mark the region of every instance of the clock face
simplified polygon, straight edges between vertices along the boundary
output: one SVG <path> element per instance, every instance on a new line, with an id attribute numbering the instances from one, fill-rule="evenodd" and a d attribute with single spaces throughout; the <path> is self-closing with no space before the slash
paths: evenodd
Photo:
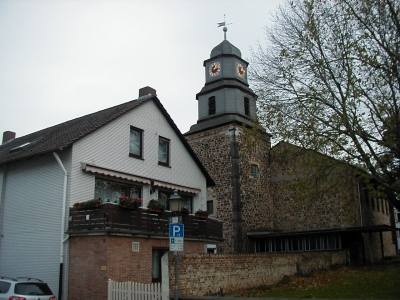
<path id="1" fill-rule="evenodd" d="M 209 72 L 210 76 L 215 76 L 219 74 L 221 69 L 221 64 L 219 62 L 215 62 L 211 64 L 209 68 Z"/>
<path id="2" fill-rule="evenodd" d="M 244 77 L 245 73 L 245 68 L 242 64 L 238 63 L 237 66 L 237 73 L 240 77 Z"/>

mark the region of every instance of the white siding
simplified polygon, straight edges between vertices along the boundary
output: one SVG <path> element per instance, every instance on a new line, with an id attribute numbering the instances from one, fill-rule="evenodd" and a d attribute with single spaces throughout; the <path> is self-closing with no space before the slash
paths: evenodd
<path id="1" fill-rule="evenodd" d="M 81 162 L 87 163 L 100 167 L 185 186 L 199 189 L 203 192 L 194 198 L 194 210 L 199 209 L 200 201 L 204 202 L 203 207 L 205 207 L 206 197 L 206 179 L 181 142 L 176 134 L 156 106 L 152 100 L 140 106 L 75 143 L 73 149 L 71 192 L 70 205 L 76 202 L 92 199 L 94 194 L 94 175 L 84 173 L 81 169 Z M 130 125 L 143 130 L 143 160 L 129 157 Z M 170 153 L 171 167 L 158 166 L 158 140 L 159 136 L 170 139 Z M 144 207 L 150 199 L 149 187 L 143 187 Z"/>
<path id="2" fill-rule="evenodd" d="M 54 293 L 58 296 L 58 288 L 60 257 L 61 223 L 64 174 L 52 153 L 46 155 L 10 164 L 7 170 L 5 197 L 3 204 L 3 217 L 0 247 L 0 268 L 2 276 L 29 276 L 42 279 L 48 283 Z M 68 267 L 64 267 L 66 279 Z M 68 282 L 64 279 L 64 288 Z M 65 252 L 65 258 L 69 254 Z"/>
<path id="3" fill-rule="evenodd" d="M 72 148 L 57 153 L 68 173 L 67 200 L 67 207 L 79 201 L 91 200 L 94 195 L 94 174 L 88 174 L 81 170 L 81 162 L 117 171 L 202 190 L 202 193 L 194 198 L 194 211 L 200 207 L 200 201 L 204 201 L 202 207 L 206 208 L 206 179 L 162 114 L 153 102 L 149 101 L 131 112 L 124 115 L 75 143 Z M 49 283 L 54 293 L 58 296 L 58 288 L 60 257 L 62 204 L 63 196 L 64 173 L 51 152 L 43 156 L 36 157 L 9 164 L 5 173 L 4 168 L 0 168 L 0 192 L 5 196 L 0 206 L 1 229 L 0 246 L 0 276 L 29 276 L 39 278 Z M 131 125 L 144 130 L 144 160 L 129 157 L 129 141 Z M 158 136 L 170 139 L 170 151 L 171 167 L 158 166 Z M 64 245 L 64 264 L 63 299 L 67 299 L 68 275 L 68 241 Z M 145 186 L 143 189 L 144 207 L 150 199 L 149 186 Z M 64 228 L 67 229 L 68 216 L 69 212 L 67 208 Z M 4 177 L 7 187 L 2 187 Z"/>

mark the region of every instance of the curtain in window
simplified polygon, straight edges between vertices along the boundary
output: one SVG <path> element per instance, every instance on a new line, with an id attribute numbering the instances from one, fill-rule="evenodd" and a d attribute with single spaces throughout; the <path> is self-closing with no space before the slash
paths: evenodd
<path id="1" fill-rule="evenodd" d="M 140 187 L 131 186 L 99 179 L 95 179 L 95 199 L 100 199 L 104 202 L 118 202 L 119 198 L 122 194 L 127 195 L 133 198 L 140 197 L 141 195 L 141 191 Z"/>
<path id="2" fill-rule="evenodd" d="M 130 134 L 130 150 L 129 148 L 130 153 L 136 155 L 140 156 L 141 154 L 141 132 L 136 130 L 131 129 Z"/>
<path id="3" fill-rule="evenodd" d="M 159 162 L 166 163 L 168 163 L 168 141 L 161 139 L 159 139 L 159 147 L 158 158 Z"/>
<path id="4" fill-rule="evenodd" d="M 188 208 L 191 212 L 192 213 L 193 213 L 192 204 L 192 197 L 190 196 L 181 196 L 183 201 L 182 202 L 182 207 L 184 207 Z"/>
<path id="5" fill-rule="evenodd" d="M 168 210 L 169 208 L 168 203 L 168 199 L 170 196 L 171 195 L 163 192 L 159 192 L 158 201 Z"/>

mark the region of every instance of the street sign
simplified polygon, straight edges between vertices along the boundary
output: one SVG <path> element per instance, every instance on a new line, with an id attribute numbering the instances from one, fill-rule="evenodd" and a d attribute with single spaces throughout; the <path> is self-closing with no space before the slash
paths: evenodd
<path id="1" fill-rule="evenodd" d="M 170 237 L 170 244 L 183 244 L 184 240 L 183 238 L 179 237 Z"/>
<path id="2" fill-rule="evenodd" d="M 170 240 L 170 245 L 169 250 L 172 251 L 183 251 L 184 245 L 184 224 L 178 223 L 171 223 L 170 226 L 169 234 Z"/>
<path id="3" fill-rule="evenodd" d="M 183 251 L 184 249 L 184 245 L 183 243 L 181 244 L 170 244 L 169 252 L 170 251 Z"/>
<path id="4" fill-rule="evenodd" d="M 169 235 L 171 237 L 184 237 L 184 224 L 183 224 L 177 223 L 179 224 L 170 224 L 170 228 Z"/>

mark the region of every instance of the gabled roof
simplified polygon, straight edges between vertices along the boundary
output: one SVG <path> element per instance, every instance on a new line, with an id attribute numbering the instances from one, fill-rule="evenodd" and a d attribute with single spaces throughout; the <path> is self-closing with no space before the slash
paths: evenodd
<path id="1" fill-rule="evenodd" d="M 160 110 L 183 144 L 206 178 L 207 186 L 215 185 L 213 180 L 204 167 L 174 122 L 157 97 L 151 95 L 137 99 L 87 115 L 35 132 L 9 141 L 0 146 L 0 165 L 51 152 L 64 150 L 80 139 L 86 136 L 110 122 L 148 101 L 153 101 Z"/>

